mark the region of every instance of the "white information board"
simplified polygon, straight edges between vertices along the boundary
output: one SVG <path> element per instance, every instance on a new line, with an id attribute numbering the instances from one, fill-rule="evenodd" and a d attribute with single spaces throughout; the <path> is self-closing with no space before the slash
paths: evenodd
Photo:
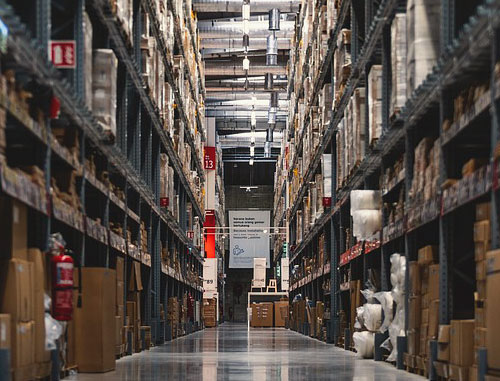
<path id="1" fill-rule="evenodd" d="M 289 258 L 281 258 L 281 290 L 284 291 L 288 291 L 289 289 Z"/>
<path id="2" fill-rule="evenodd" d="M 203 265 L 203 287 L 205 292 L 217 292 L 217 270 L 218 262 L 217 258 L 205 258 Z"/>
<path id="3" fill-rule="evenodd" d="M 270 211 L 237 210 L 239 211 L 229 211 L 229 224 L 231 229 L 230 244 L 230 255 L 229 268 L 253 268 L 253 258 L 266 258 L 266 267 L 270 268 L 270 242 L 269 237 L 270 215 Z"/>
<path id="4" fill-rule="evenodd" d="M 262 288 L 266 287 L 266 258 L 254 258 L 253 261 L 254 261 L 253 270 L 253 287 L 258 288 Z"/>

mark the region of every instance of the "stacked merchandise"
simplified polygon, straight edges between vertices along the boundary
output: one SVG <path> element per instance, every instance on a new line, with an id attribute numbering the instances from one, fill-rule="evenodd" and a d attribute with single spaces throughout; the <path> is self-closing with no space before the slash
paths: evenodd
<path id="1" fill-rule="evenodd" d="M 391 98 L 389 114 L 391 117 L 400 112 L 406 101 L 407 94 L 406 89 L 406 72 L 407 68 L 406 55 L 406 14 L 402 13 L 396 13 L 391 26 L 391 69 L 392 73 L 391 94 Z"/>
<path id="2" fill-rule="evenodd" d="M 126 342 L 127 338 L 125 332 L 124 326 L 125 314 L 124 306 L 125 298 L 124 280 L 125 270 L 125 265 L 123 257 L 116 257 L 116 293 L 115 332 L 115 338 L 116 336 L 115 344 L 116 348 L 115 353 L 117 357 L 121 356 L 125 353 L 126 347 Z"/>
<path id="3" fill-rule="evenodd" d="M 434 263 L 438 257 L 438 247 L 429 245 L 418 249 L 418 261 L 409 263 L 410 288 L 408 334 L 408 353 L 410 357 L 408 360 L 412 367 L 416 367 L 420 369 L 426 369 L 427 359 L 430 355 L 429 342 L 438 338 L 439 289 L 439 264 Z"/>
<path id="4" fill-rule="evenodd" d="M 376 232 L 381 230 L 382 218 L 381 208 L 382 206 L 381 192 L 372 190 L 356 190 L 351 192 L 350 196 L 351 206 L 350 212 L 353 220 L 353 235 L 359 240 L 366 240 L 371 238 Z"/>
<path id="5" fill-rule="evenodd" d="M 382 65 L 373 65 L 370 69 L 368 76 L 368 106 L 369 140 L 370 145 L 374 145 L 380 137 L 382 133 Z"/>
<path id="6" fill-rule="evenodd" d="M 141 293 L 143 289 L 141 273 L 141 264 L 133 260 L 130 271 L 128 292 L 126 305 L 127 323 L 128 328 L 126 330 L 132 332 L 132 343 L 128 343 L 132 346 L 132 352 L 139 352 L 142 350 L 142 346 L 140 333 L 141 321 Z"/>
<path id="7" fill-rule="evenodd" d="M 176 338 L 178 334 L 179 329 L 180 311 L 179 303 L 177 297 L 171 297 L 168 299 L 167 316 L 167 320 L 171 328 L 171 337 Z"/>
<path id="8" fill-rule="evenodd" d="M 428 137 L 424 137 L 418 144 L 415 149 L 415 154 L 412 185 L 409 192 L 410 206 L 415 207 L 434 198 L 439 190 L 439 167 L 441 151 L 441 144 L 439 139 L 433 140 Z"/>
<path id="9" fill-rule="evenodd" d="M 252 312 L 251 327 L 273 327 L 274 307 L 272 302 L 264 302 L 260 303 L 253 303 L 251 307 L 252 308 Z"/>
<path id="10" fill-rule="evenodd" d="M 112 50 L 110 49 L 98 49 L 93 51 L 92 80 L 93 97 L 92 110 L 103 131 L 112 142 L 116 136 L 116 110 L 117 104 L 116 100 L 117 92 L 117 74 L 118 62 Z"/>
<path id="11" fill-rule="evenodd" d="M 338 35 L 337 40 L 337 48 L 334 53 L 334 73 L 335 95 L 335 105 L 338 104 L 342 96 L 351 72 L 351 31 L 343 28 Z"/>
<path id="12" fill-rule="evenodd" d="M 289 313 L 289 302 L 286 300 L 282 300 L 280 301 L 274 302 L 274 327 L 285 327 L 289 316 L 288 311 Z"/>
<path id="13" fill-rule="evenodd" d="M 205 327 L 215 327 L 217 323 L 217 300 L 216 298 L 212 298 L 210 299 L 203 299 L 203 307 L 202 314 Z"/>
<path id="14" fill-rule="evenodd" d="M 407 5 L 406 22 L 407 34 L 406 32 L 407 46 L 407 66 L 406 88 L 407 98 L 411 97 L 412 92 L 421 84 L 432 70 L 437 61 L 439 54 L 441 15 L 441 4 L 432 0 L 408 0 Z"/>
<path id="15" fill-rule="evenodd" d="M 133 0 L 111 0 L 110 5 L 113 12 L 116 16 L 122 26 L 125 35 L 128 40 L 129 44 L 131 44 L 133 40 Z"/>
<path id="16" fill-rule="evenodd" d="M 487 253 L 487 267 L 486 290 L 486 296 L 487 302 L 485 306 L 486 312 L 485 326 L 487 327 L 487 336 L 486 340 L 488 368 L 492 373 L 494 372 L 498 375 L 500 371 L 500 329 L 498 323 L 498 318 L 500 309 L 500 305 L 498 295 L 498 291 L 500 288 L 500 250 L 494 250 Z M 478 317 L 478 310 L 476 310 L 476 323 L 479 327 L 483 322 Z M 492 380 L 498 377 L 491 377 Z"/>

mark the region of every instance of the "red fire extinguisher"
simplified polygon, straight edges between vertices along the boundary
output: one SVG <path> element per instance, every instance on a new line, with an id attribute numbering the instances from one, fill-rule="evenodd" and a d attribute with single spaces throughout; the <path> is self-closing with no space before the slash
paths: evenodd
<path id="1" fill-rule="evenodd" d="M 66 254 L 65 249 L 61 249 L 58 255 L 54 255 L 51 260 L 52 274 L 52 315 L 56 320 L 63 321 L 68 321 L 72 320 L 73 304 L 73 273 L 74 261 L 72 257 Z"/>

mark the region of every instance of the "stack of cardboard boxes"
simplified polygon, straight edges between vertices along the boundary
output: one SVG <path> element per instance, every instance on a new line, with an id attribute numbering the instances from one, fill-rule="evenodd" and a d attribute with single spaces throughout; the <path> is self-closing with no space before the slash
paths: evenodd
<path id="1" fill-rule="evenodd" d="M 419 249 L 418 254 L 418 261 L 410 262 L 409 266 L 410 286 L 409 312 L 408 333 L 408 343 L 409 365 L 423 370 L 427 368 L 427 359 L 430 355 L 429 342 L 438 338 L 439 291 L 439 264 L 435 263 L 438 257 L 438 250 L 436 246 L 429 245 Z"/>
<path id="2" fill-rule="evenodd" d="M 127 319 L 127 324 L 128 326 L 127 331 L 132 331 L 132 352 L 140 352 L 142 349 L 140 330 L 141 324 L 141 292 L 143 289 L 141 273 L 141 265 L 139 262 L 133 261 L 131 267 L 126 307 Z"/>
<path id="3" fill-rule="evenodd" d="M 124 311 L 125 294 L 124 285 L 124 259 L 121 257 L 116 257 L 116 310 L 115 314 L 116 326 L 115 325 L 116 349 L 115 354 L 119 357 L 125 353 L 126 347 L 126 338 L 124 326 L 124 318 L 125 320 Z"/>
<path id="4" fill-rule="evenodd" d="M 253 303 L 251 307 L 252 307 L 252 312 L 251 327 L 273 327 L 273 321 L 274 315 L 273 302 L 263 302 L 261 303 Z"/>
<path id="5" fill-rule="evenodd" d="M 210 299 L 203 299 L 203 310 L 202 310 L 205 327 L 215 327 L 217 323 L 217 300 L 216 298 L 212 298 Z"/>
<path id="6" fill-rule="evenodd" d="M 486 291 L 485 314 L 486 318 L 485 325 L 488 331 L 486 341 L 488 368 L 491 373 L 495 372 L 497 377 L 492 376 L 488 379 L 498 381 L 500 373 L 500 326 L 498 323 L 498 317 L 500 314 L 500 300 L 497 293 L 500 289 L 500 250 L 494 250 L 487 253 L 487 270 Z M 476 324 L 479 323 L 477 315 L 476 316 Z"/>

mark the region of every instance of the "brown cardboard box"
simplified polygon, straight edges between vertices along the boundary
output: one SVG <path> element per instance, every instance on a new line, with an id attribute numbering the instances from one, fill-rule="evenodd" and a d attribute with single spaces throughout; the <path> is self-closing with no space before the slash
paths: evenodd
<path id="1" fill-rule="evenodd" d="M 473 366 L 469 368 L 469 377 L 468 381 L 477 381 L 478 370 L 477 366 Z"/>
<path id="2" fill-rule="evenodd" d="M 33 367 L 34 363 L 35 350 L 34 345 L 34 321 L 28 322 L 20 322 L 16 324 L 11 324 L 11 337 L 12 343 L 11 360 L 12 368 L 21 368 L 27 366 Z"/>
<path id="3" fill-rule="evenodd" d="M 82 307 L 75 310 L 76 355 L 79 372 L 105 372 L 115 369 L 115 338 L 112 334 L 115 332 L 116 270 L 104 268 L 85 268 L 81 268 L 82 276 Z"/>
<path id="4" fill-rule="evenodd" d="M 426 325 L 429 324 L 429 309 L 427 308 L 421 310 L 421 321 L 420 321 L 422 325 Z"/>
<path id="5" fill-rule="evenodd" d="M 428 265 L 432 263 L 438 256 L 438 247 L 436 246 L 429 245 L 424 247 L 423 247 L 418 250 L 418 263 L 421 265 Z"/>
<path id="6" fill-rule="evenodd" d="M 13 322 L 27 322 L 34 320 L 34 308 L 33 303 L 34 287 L 33 264 L 24 260 L 16 259 L 11 260 L 0 264 L 0 310 L 4 313 L 9 313 Z"/>
<path id="7" fill-rule="evenodd" d="M 459 366 L 452 364 L 450 364 L 449 369 L 449 378 L 450 380 L 459 381 L 469 381 L 469 367 Z"/>
<path id="8" fill-rule="evenodd" d="M 486 203 L 482 203 L 476 204 L 476 221 L 489 220 L 490 220 L 491 204 L 490 202 L 484 202 Z"/>
<path id="9" fill-rule="evenodd" d="M 10 322 L 11 316 L 8 314 L 0 314 L 0 349 L 11 349 L 11 320 Z"/>
<path id="10" fill-rule="evenodd" d="M 0 197 L 0 214 L 2 217 L 0 220 L 0 259 L 6 259 L 16 258 L 18 259 L 27 260 L 27 250 L 28 246 L 27 229 L 27 222 L 28 216 L 27 206 L 14 199 L 4 197 Z"/>
<path id="11" fill-rule="evenodd" d="M 117 256 L 116 259 L 116 266 L 117 282 L 123 282 L 125 273 L 124 272 L 124 259 L 121 257 Z"/>
<path id="12" fill-rule="evenodd" d="M 420 333 L 418 329 L 409 329 L 407 335 L 408 333 L 408 353 L 411 355 L 419 355 L 420 339 Z"/>
<path id="13" fill-rule="evenodd" d="M 439 324 L 439 300 L 433 300 L 430 305 L 429 312 L 429 328 L 428 337 L 433 339 L 437 338 L 438 334 Z"/>
<path id="14" fill-rule="evenodd" d="M 122 344 L 122 336 L 123 322 L 121 317 L 119 316 L 115 316 L 115 345 L 118 346 Z"/>
<path id="15" fill-rule="evenodd" d="M 420 266 L 417 261 L 413 261 L 409 263 L 410 288 L 410 295 L 414 296 L 416 295 L 420 295 L 421 291 L 421 283 L 420 270 Z"/>
<path id="16" fill-rule="evenodd" d="M 417 329 L 419 328 L 421 323 L 420 318 L 421 320 L 421 300 L 420 296 L 411 296 L 409 302 L 409 329 Z"/>
<path id="17" fill-rule="evenodd" d="M 122 281 L 117 281 L 116 286 L 116 305 L 119 306 L 123 306 L 124 304 L 124 282 Z"/>
<path id="18" fill-rule="evenodd" d="M 434 300 L 439 299 L 439 264 L 434 264 L 429 266 L 429 302 L 433 301 Z"/>
<path id="19" fill-rule="evenodd" d="M 143 290 L 140 263 L 136 261 L 133 261 L 131 268 L 129 284 L 129 288 L 128 291 L 139 291 Z"/>
<path id="20" fill-rule="evenodd" d="M 500 250 L 495 250 L 487 253 L 486 266 L 487 277 L 486 282 L 486 327 L 488 327 L 487 345 L 488 361 L 488 367 L 500 371 L 500 324 L 497 323 L 500 315 L 500 298 L 497 296 L 500 289 Z M 479 283 L 478 285 L 478 294 L 479 292 Z"/>
<path id="21" fill-rule="evenodd" d="M 274 319 L 275 323 L 274 326 L 277 327 L 284 327 L 285 325 L 285 319 L 288 315 L 288 310 L 289 306 L 288 301 L 280 301 L 278 302 L 274 302 L 274 315 L 275 313 Z"/>
<path id="22" fill-rule="evenodd" d="M 489 242 L 491 238 L 490 228 L 490 224 L 489 220 L 484 220 L 482 221 L 476 222 L 474 225 L 474 242 Z"/>
<path id="23" fill-rule="evenodd" d="M 420 266 L 420 270 L 421 288 L 421 294 L 423 295 L 428 293 L 429 283 L 429 266 Z"/>
<path id="24" fill-rule="evenodd" d="M 487 282 L 485 281 L 476 281 L 476 288 L 479 300 L 485 300 L 486 298 L 486 286 Z"/>
<path id="25" fill-rule="evenodd" d="M 490 249 L 490 242 L 475 242 L 475 261 L 480 261 L 485 259 L 486 258 L 486 254 Z"/>
<path id="26" fill-rule="evenodd" d="M 474 346 L 477 347 L 486 347 L 487 335 L 487 329 L 485 328 L 480 327 L 476 327 L 474 333 Z"/>
<path id="27" fill-rule="evenodd" d="M 486 323 L 485 310 L 484 308 L 480 308 L 476 307 L 475 310 L 475 317 L 476 327 L 486 327 Z"/>
<path id="28" fill-rule="evenodd" d="M 438 360 L 441 361 L 448 362 L 450 358 L 450 344 L 449 346 L 450 338 L 450 331 L 451 325 L 439 325 L 438 342 Z"/>
<path id="29" fill-rule="evenodd" d="M 38 363 L 50 362 L 50 352 L 45 349 L 45 308 L 44 304 L 45 288 L 45 256 L 38 248 L 30 248 L 28 251 L 28 260 L 33 264 L 34 280 L 34 294 L 33 298 L 34 302 L 33 309 L 34 307 L 35 339 L 35 362 Z M 36 374 L 39 376 L 46 376 L 44 375 Z"/>
<path id="30" fill-rule="evenodd" d="M 456 365 L 463 367 L 468 367 L 472 365 L 474 360 L 473 345 L 474 347 L 474 320 L 451 320 L 450 337 L 450 363 Z"/>
<path id="31" fill-rule="evenodd" d="M 476 264 L 476 281 L 486 280 L 486 260 L 481 260 L 483 261 L 477 261 Z"/>
<path id="32" fill-rule="evenodd" d="M 492 374 L 486 374 L 485 377 L 485 381 L 500 381 L 500 376 L 496 376 Z"/>
<path id="33" fill-rule="evenodd" d="M 466 162 L 462 168 L 462 175 L 464 176 L 472 174 L 474 171 L 485 165 L 486 165 L 487 161 L 486 159 L 480 158 L 473 158 Z"/>

